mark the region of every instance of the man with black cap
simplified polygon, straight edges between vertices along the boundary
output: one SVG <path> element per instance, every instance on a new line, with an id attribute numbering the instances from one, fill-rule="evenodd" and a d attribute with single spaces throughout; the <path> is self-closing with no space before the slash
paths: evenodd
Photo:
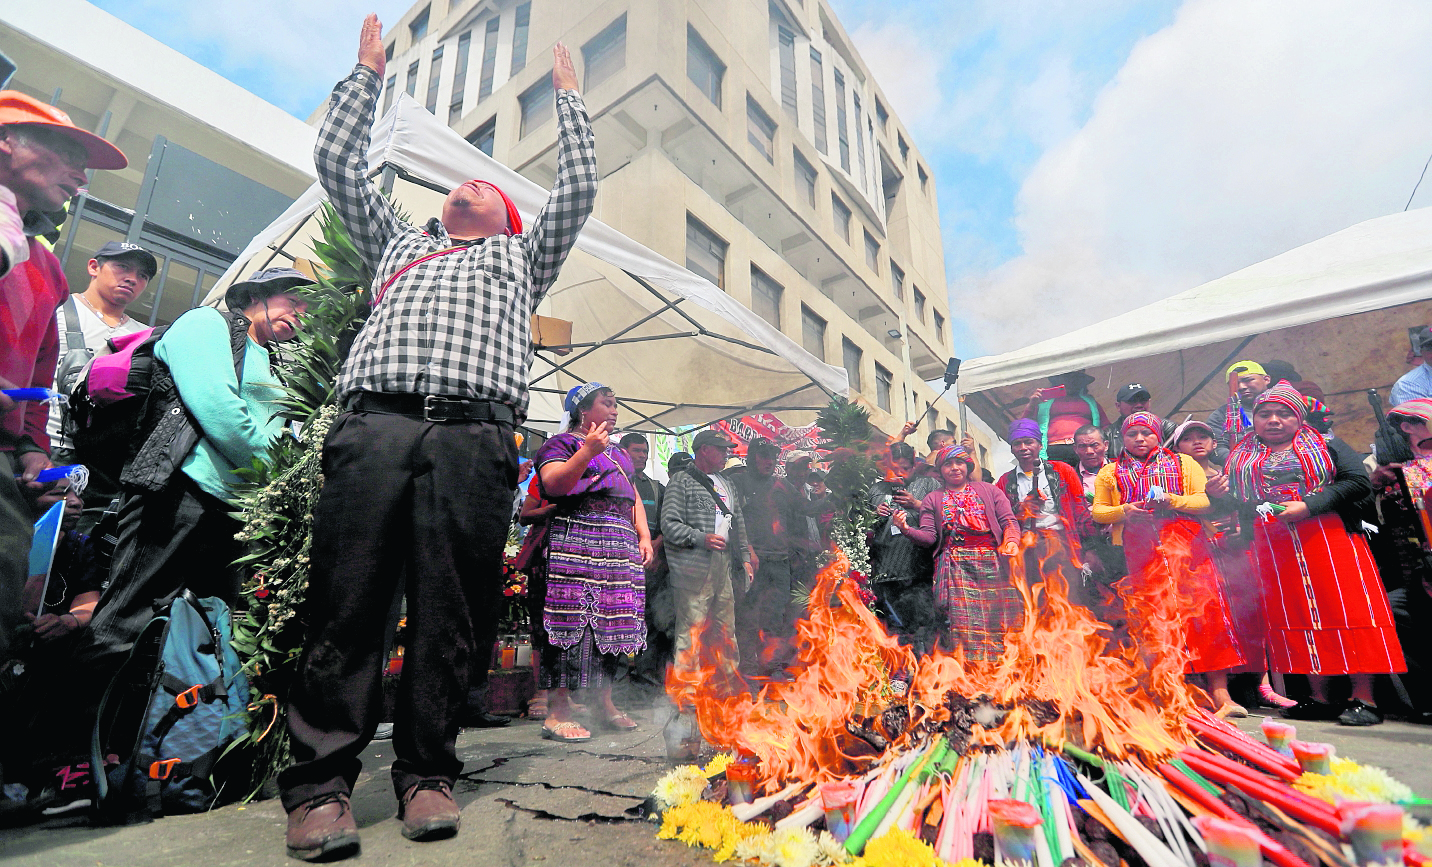
<path id="1" fill-rule="evenodd" d="M 5 223 L 10 230 L 0 292 L 0 389 L 51 387 L 60 345 L 53 312 L 67 296 L 67 284 L 58 260 L 36 237 L 55 225 L 44 215 L 60 210 L 87 182 L 86 169 L 122 169 L 128 165 L 124 154 L 102 138 L 75 126 L 66 113 L 18 91 L 0 91 L 0 185 L 16 208 Z M 19 404 L 0 393 L 0 658 L 7 658 L 13 630 L 19 620 L 18 601 L 28 568 L 27 559 L 33 519 L 16 482 L 38 490 L 37 474 L 50 465 L 47 431 L 48 408 L 38 401 Z M 22 219 L 23 240 L 13 236 L 15 214 Z"/>
<path id="2" fill-rule="evenodd" d="M 1151 394 L 1148 388 L 1141 383 L 1128 383 L 1119 389 L 1115 396 L 1116 407 L 1119 413 L 1118 418 L 1104 429 L 1108 444 L 1107 456 L 1111 460 L 1116 460 L 1123 450 L 1123 444 L 1121 428 L 1124 420 L 1135 412 L 1150 412 Z M 1163 420 L 1161 439 L 1166 443 L 1173 434 L 1175 426 L 1171 421 Z"/>
<path id="3" fill-rule="evenodd" d="M 83 292 L 71 294 L 56 312 L 62 350 L 55 376 L 55 389 L 65 395 L 70 394 L 84 368 L 92 358 L 112 352 L 110 341 L 114 338 L 144 330 L 147 324 L 125 314 L 126 307 L 142 294 L 159 269 L 156 257 L 138 244 L 110 240 L 100 247 L 88 263 L 89 284 Z M 88 532 L 98 515 L 119 491 L 117 479 L 104 478 L 90 465 L 90 480 L 82 496 L 87 511 L 79 526 L 80 532 Z M 47 431 L 50 437 L 52 462 L 61 466 L 79 463 L 65 428 L 69 413 L 66 405 L 51 406 Z"/>
<path id="4" fill-rule="evenodd" d="M 405 838 L 428 841 L 457 834 L 461 817 L 451 789 L 462 767 L 454 746 L 465 695 L 486 680 L 488 653 L 479 640 L 499 611 L 501 562 L 519 463 L 513 428 L 527 417 L 529 368 L 534 354 L 529 319 L 554 282 L 594 204 L 598 181 L 594 139 L 569 51 L 556 44 L 552 77 L 556 107 L 556 181 L 546 204 L 528 227 L 507 196 L 489 181 L 471 179 L 449 192 L 438 218 L 420 227 L 405 223 L 370 180 L 366 154 L 386 62 L 380 21 L 370 14 L 362 26 L 356 67 L 333 91 L 314 154 L 320 183 L 361 256 L 374 271 L 373 308 L 337 379 L 341 408 L 324 446 L 324 486 L 314 517 L 309 639 L 290 698 L 288 719 L 295 762 L 278 779 L 289 820 L 286 842 L 290 856 L 307 860 L 349 857 L 360 845 L 348 799 L 361 767 L 361 753 L 377 726 L 387 611 L 400 588 L 406 592 L 409 630 L 394 736 L 393 781 Z"/>

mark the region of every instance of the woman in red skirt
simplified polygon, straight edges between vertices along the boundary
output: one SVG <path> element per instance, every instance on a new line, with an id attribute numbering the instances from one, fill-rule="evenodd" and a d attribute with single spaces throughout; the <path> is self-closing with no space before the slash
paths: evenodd
<path id="1" fill-rule="evenodd" d="M 1227 685 L 1228 670 L 1245 662 L 1234 634 L 1228 605 L 1207 537 L 1200 522 L 1192 516 L 1208 511 L 1210 504 L 1205 491 L 1206 474 L 1193 458 L 1172 452 L 1160 444 L 1162 421 L 1150 412 L 1137 412 L 1127 417 L 1122 426 L 1124 449 L 1117 461 L 1102 468 L 1096 478 L 1092 513 L 1096 522 L 1114 525 L 1113 541 L 1123 546 L 1129 574 L 1114 585 L 1129 610 L 1131 636 L 1156 661 L 1162 649 L 1151 645 L 1155 631 L 1164 631 L 1166 640 L 1181 644 L 1188 650 L 1185 671 L 1204 674 L 1211 696 L 1220 713 L 1246 716 L 1246 711 L 1231 700 Z"/>
<path id="2" fill-rule="evenodd" d="M 1361 528 L 1361 503 L 1372 493 L 1369 480 L 1352 450 L 1338 440 L 1328 440 L 1307 424 L 1305 399 L 1290 384 L 1282 382 L 1260 395 L 1253 411 L 1253 429 L 1236 444 L 1228 458 L 1227 471 L 1234 494 L 1246 504 L 1245 523 L 1254 526 L 1254 559 L 1264 593 L 1269 663 L 1273 671 L 1308 674 L 1312 697 L 1283 712 L 1294 719 L 1336 719 L 1344 725 L 1376 725 L 1383 720 L 1373 700 L 1373 674 L 1406 670 L 1387 598 Z M 1342 710 L 1329 703 L 1327 678 L 1332 675 L 1351 675 L 1352 697 Z"/>

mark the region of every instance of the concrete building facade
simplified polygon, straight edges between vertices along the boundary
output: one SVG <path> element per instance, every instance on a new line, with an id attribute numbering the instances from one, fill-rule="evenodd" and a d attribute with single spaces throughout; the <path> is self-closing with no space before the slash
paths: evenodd
<path id="1" fill-rule="evenodd" d="M 45 3 L 0 0 L 0 47 L 18 66 L 8 86 L 65 110 L 76 125 L 106 137 L 124 152 L 130 163 L 125 170 L 93 172 L 88 188 L 72 201 L 54 248 L 73 292 L 83 291 L 89 281 L 85 268 L 94 251 L 111 239 L 136 242 L 156 253 L 161 268 L 144 293 L 128 306 L 130 316 L 150 324 L 166 324 L 200 301 L 249 240 L 312 183 L 315 131 L 308 125 L 84 0 L 51 0 Z"/>
<path id="2" fill-rule="evenodd" d="M 886 432 L 927 410 L 934 425 L 955 429 L 954 409 L 924 382 L 942 376 L 950 352 L 949 317 L 935 187 L 931 170 L 824 0 L 421 0 L 398 21 L 385 23 L 389 58 L 379 110 L 386 111 L 397 92 L 407 91 L 476 146 L 545 187 L 555 176 L 555 128 L 551 92 L 551 47 L 560 39 L 571 48 L 595 129 L 602 182 L 595 217 L 709 279 L 827 362 L 845 366 L 858 399 Z"/>

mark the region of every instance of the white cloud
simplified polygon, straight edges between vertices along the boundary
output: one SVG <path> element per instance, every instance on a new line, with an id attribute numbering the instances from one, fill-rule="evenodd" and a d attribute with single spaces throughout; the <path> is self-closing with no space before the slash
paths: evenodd
<path id="1" fill-rule="evenodd" d="M 850 36 L 858 46 L 860 54 L 899 117 L 911 128 L 919 128 L 935 116 L 942 108 L 942 93 L 937 85 L 944 62 L 944 50 L 904 20 L 888 19 L 880 23 L 863 23 Z"/>
<path id="2" fill-rule="evenodd" d="M 986 273 L 960 277 L 951 283 L 952 300 L 990 351 L 1008 350 L 1125 311 L 1261 260 L 1360 221 L 1401 209 L 1432 146 L 1432 62 L 1425 49 L 1432 37 L 1432 6 L 1413 0 L 1387 0 L 1350 4 L 1334 0 L 1189 0 L 1171 25 L 1139 42 L 1114 80 L 1099 94 L 1087 123 L 1044 153 L 1022 184 L 1017 221 L 1023 254 Z M 1037 87 L 1028 89 L 1030 104 L 1054 131 L 1062 122 L 1058 107 L 1069 82 L 1049 81 L 1043 103 Z"/>

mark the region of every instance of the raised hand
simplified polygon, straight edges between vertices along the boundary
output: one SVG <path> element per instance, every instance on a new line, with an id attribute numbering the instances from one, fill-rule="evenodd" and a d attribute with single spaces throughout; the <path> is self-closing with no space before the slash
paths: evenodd
<path id="1" fill-rule="evenodd" d="M 382 26 L 376 14 L 370 13 L 365 18 L 360 33 L 358 53 L 358 62 L 374 71 L 380 79 L 384 76 L 386 64 L 386 53 L 382 41 Z"/>
<path id="2" fill-rule="evenodd" d="M 553 85 L 555 90 L 569 90 L 578 91 L 578 79 L 569 50 L 560 40 L 554 47 Z"/>

